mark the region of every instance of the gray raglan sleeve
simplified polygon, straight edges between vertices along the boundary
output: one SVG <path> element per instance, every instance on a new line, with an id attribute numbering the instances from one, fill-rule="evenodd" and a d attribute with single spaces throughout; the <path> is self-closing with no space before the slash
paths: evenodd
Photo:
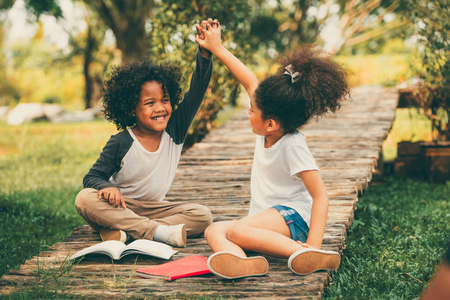
<path id="1" fill-rule="evenodd" d="M 189 128 L 203 100 L 211 78 L 213 62 L 212 61 L 212 56 L 208 58 L 203 57 L 198 49 L 196 57 L 196 67 L 192 75 L 189 89 L 185 94 L 183 99 L 176 111 L 175 110 L 169 122 L 167 131 L 177 144 L 183 143 Z"/>
<path id="2" fill-rule="evenodd" d="M 123 143 L 124 136 L 124 132 L 112 136 L 111 137 L 101 152 L 100 156 L 83 179 L 83 184 L 85 188 L 93 188 L 99 190 L 109 187 L 118 187 L 109 181 L 111 176 L 119 171 L 121 167 L 121 161 L 131 145 L 126 145 L 129 143 Z"/>

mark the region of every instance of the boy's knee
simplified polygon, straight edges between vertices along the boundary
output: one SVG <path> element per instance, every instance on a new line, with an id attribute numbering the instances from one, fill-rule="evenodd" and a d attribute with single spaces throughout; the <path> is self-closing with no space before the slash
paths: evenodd
<path id="1" fill-rule="evenodd" d="M 210 210 L 205 206 L 197 204 L 196 204 L 194 209 L 193 207 L 194 212 L 193 213 L 197 216 L 197 220 L 201 223 L 203 224 L 205 230 L 209 225 L 213 224 L 212 223 L 212 214 Z"/>
<path id="2" fill-rule="evenodd" d="M 188 213 L 190 217 L 188 233 L 188 237 L 196 237 L 202 235 L 207 227 L 212 224 L 212 215 L 209 209 L 202 205 L 194 204 L 189 208 Z"/>
<path id="3" fill-rule="evenodd" d="M 87 188 L 82 190 L 81 190 L 76 197 L 75 202 L 75 206 L 78 212 L 81 214 L 81 212 L 85 210 L 91 203 L 92 205 L 92 197 L 97 197 L 97 190 L 91 188 Z"/>

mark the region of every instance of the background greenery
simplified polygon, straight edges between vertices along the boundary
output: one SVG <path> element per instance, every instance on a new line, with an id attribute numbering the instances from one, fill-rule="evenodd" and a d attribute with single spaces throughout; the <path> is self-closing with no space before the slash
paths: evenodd
<path id="1" fill-rule="evenodd" d="M 437 8 L 448 9 L 448 0 L 427 1 L 423 0 L 375 1 L 368 0 L 344 1 L 297 0 L 285 1 L 146 0 L 140 1 L 105 0 L 63 0 L 74 4 L 74 11 L 83 11 L 74 24 L 67 24 L 58 0 L 0 0 L 0 105 L 12 108 L 18 103 L 35 102 L 60 104 L 69 112 L 98 105 L 100 98 L 98 91 L 105 74 L 111 65 L 137 60 L 141 56 L 150 56 L 157 60 L 175 60 L 185 71 L 185 86 L 194 66 L 194 54 L 196 50 L 194 24 L 208 17 L 218 18 L 223 26 L 224 43 L 237 56 L 248 64 L 260 79 L 277 69 L 272 62 L 282 53 L 304 43 L 315 43 L 332 53 L 353 71 L 352 85 L 380 85 L 391 87 L 418 76 L 417 70 L 431 63 L 426 79 L 433 83 L 446 83 L 448 78 L 448 29 L 442 30 L 448 23 L 440 23 L 441 16 Z M 0 245 L 0 275 L 58 242 L 85 221 L 76 213 L 73 203 L 76 194 L 82 188 L 81 181 L 111 134 L 116 132 L 114 126 L 102 120 L 87 123 L 55 124 L 44 122 L 10 126 L 0 119 Z M 413 299 L 418 297 L 430 278 L 443 252 L 449 237 L 448 213 L 449 209 L 449 184 L 435 184 L 389 177 L 371 186 L 359 202 L 354 222 L 349 234 L 342 264 L 325 294 L 325 299 Z M 224 107 L 228 116 L 241 89 L 222 64 L 216 63 L 212 80 L 203 106 L 189 134 L 189 142 L 194 143 L 215 126 Z M 391 133 L 383 144 L 383 155 L 388 161 L 396 158 L 396 144 L 403 140 L 431 140 L 431 124 L 421 110 L 398 109 Z M 22 3 L 28 13 L 27 21 L 36 25 L 36 32 L 28 39 L 9 41 L 5 39 L 9 29 L 7 14 L 10 7 Z M 43 21 L 44 16 L 54 16 L 60 26 L 64 26 L 69 39 L 68 46 L 62 49 L 49 42 Z M 48 298 L 23 290 L 16 298 Z M 336 38 L 328 41 L 323 34 L 329 28 L 340 29 L 327 36 Z M 416 36 L 427 50 L 416 52 Z M 433 22 L 431 26 L 420 27 L 422 21 Z M 428 15 L 424 8 L 434 10 Z M 114 42 L 107 40 L 112 34 Z"/>
<path id="2" fill-rule="evenodd" d="M 331 286 L 326 290 L 324 299 L 417 299 L 433 275 L 436 267 L 441 261 L 450 240 L 450 224 L 448 220 L 450 216 L 450 182 L 446 184 L 439 184 L 389 177 L 380 182 L 373 183 L 359 201 L 352 226 L 349 232 L 341 264 L 337 273 L 333 276 Z"/>

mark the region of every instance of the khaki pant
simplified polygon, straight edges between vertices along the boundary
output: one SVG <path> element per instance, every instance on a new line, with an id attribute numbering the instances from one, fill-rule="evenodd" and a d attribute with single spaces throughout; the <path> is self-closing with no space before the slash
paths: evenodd
<path id="1" fill-rule="evenodd" d="M 202 205 L 191 203 L 160 201 L 141 201 L 129 198 L 124 198 L 127 208 L 117 207 L 112 206 L 105 199 L 98 199 L 98 193 L 97 189 L 87 188 L 79 192 L 75 201 L 75 205 L 78 212 L 97 233 L 103 227 L 123 230 L 135 239 L 153 239 L 154 232 L 159 224 L 170 225 L 185 224 L 188 238 L 203 234 L 204 230 L 212 223 L 212 215 L 208 208 Z"/>

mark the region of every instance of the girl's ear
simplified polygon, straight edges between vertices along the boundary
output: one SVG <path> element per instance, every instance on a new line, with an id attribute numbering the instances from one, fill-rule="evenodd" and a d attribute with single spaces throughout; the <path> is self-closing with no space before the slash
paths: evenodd
<path id="1" fill-rule="evenodd" d="M 281 127 L 279 122 L 273 119 L 267 119 L 266 122 L 266 128 L 268 132 L 271 132 L 278 131 Z"/>

